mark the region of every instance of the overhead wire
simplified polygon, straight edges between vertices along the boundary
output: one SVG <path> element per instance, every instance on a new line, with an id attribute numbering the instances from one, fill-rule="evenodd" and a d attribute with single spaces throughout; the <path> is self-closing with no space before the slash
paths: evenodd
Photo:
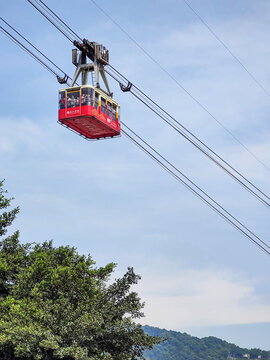
<path id="1" fill-rule="evenodd" d="M 33 0 L 37 3 L 39 3 L 39 4 L 48 14 L 52 14 L 52 15 L 56 22 L 58 22 L 59 25 L 62 25 L 69 34 L 78 40 L 83 41 L 81 37 L 68 26 L 54 11 L 50 8 L 41 0 Z"/>
<path id="2" fill-rule="evenodd" d="M 227 222 L 231 225 L 238 231 L 247 238 L 261 250 L 269 256 L 270 255 L 270 251 L 265 248 L 262 244 L 265 244 L 269 249 L 269 246 L 258 237 L 255 235 L 259 241 L 255 240 L 250 234 L 254 234 L 245 227 L 249 231 L 247 232 L 241 227 L 240 223 L 237 219 L 237 223 L 233 221 L 230 217 L 226 215 L 227 211 L 224 213 L 219 209 L 215 206 L 191 186 L 187 182 L 181 178 L 153 154 L 134 138 L 124 130 L 122 130 L 123 134 L 137 146 L 153 160 L 172 176 L 178 181 L 186 188 L 190 191 L 201 200 L 208 206 L 213 210 Z"/>
<path id="3" fill-rule="evenodd" d="M 149 58 L 168 76 L 175 82 L 178 87 L 179 87 L 200 107 L 216 122 L 242 147 L 258 162 L 266 169 L 270 172 L 270 167 L 266 164 L 252 151 L 237 137 L 233 133 L 233 132 L 226 127 L 218 118 L 211 113 L 209 109 L 205 106 L 193 95 L 163 66 L 147 51 L 116 21 L 94 0 L 90 0 L 97 8 L 117 26 L 136 46 Z"/>
<path id="4" fill-rule="evenodd" d="M 150 145 L 126 125 L 122 123 L 127 130 L 137 137 L 140 141 L 137 140 L 125 130 L 122 130 L 123 134 L 135 144 L 156 162 L 163 168 L 168 172 L 194 194 L 198 197 L 211 208 L 217 213 L 227 222 L 235 228 L 261 250 L 268 255 L 270 255 L 270 246 L 262 240 L 232 215 L 228 211 L 212 198 L 185 175 Z M 145 145 L 151 150 L 147 150 L 144 145 Z M 20 47 L 20 42 L 16 42 Z M 31 54 L 31 51 L 26 51 L 30 54 Z M 45 67 L 49 70 L 50 70 L 50 67 Z M 12 41 L 15 37 L 11 37 Z M 173 171 L 175 170 L 178 174 L 178 175 Z M 179 175 L 183 176 L 181 179 Z"/>
<path id="5" fill-rule="evenodd" d="M 147 142 L 140 136 L 124 123 L 122 121 L 122 125 L 130 132 L 145 145 L 163 161 L 167 164 L 166 167 L 169 166 L 186 180 L 183 181 L 186 181 L 192 186 L 196 189 L 196 194 L 197 196 L 200 192 L 201 194 L 200 198 L 204 196 L 207 200 L 207 204 L 209 205 L 209 201 L 213 203 L 215 207 L 219 208 L 219 211 L 223 211 L 226 215 L 238 223 L 238 225 L 242 227 L 246 230 L 260 242 L 264 245 L 270 249 L 270 246 L 259 238 L 258 236 L 251 231 L 241 222 L 229 212 L 215 200 L 205 192 L 202 188 L 195 184 L 195 182 L 191 180 L 182 172 L 166 158 L 159 152 L 156 150 Z M 124 130 L 125 135 L 127 134 Z"/>
<path id="6" fill-rule="evenodd" d="M 71 80 L 71 78 L 67 76 L 68 75 L 65 72 L 52 61 L 42 52 L 28 40 L 20 33 L 6 21 L 1 17 L 0 16 L 0 20 L 4 22 L 8 27 L 18 35 L 28 44 L 32 47 L 41 55 L 47 60 L 60 71 L 69 79 Z"/>
<path id="7" fill-rule="evenodd" d="M 131 88 L 131 93 L 136 97 L 150 109 L 193 145 L 204 154 L 218 166 L 236 181 L 245 189 L 258 200 L 267 207 L 270 208 L 270 202 L 269 204 L 270 197 L 267 195 L 232 166 L 190 131 L 186 128 L 178 121 L 169 114 L 160 106 L 133 84 L 132 83 L 132 88 L 136 90 L 135 93 Z M 118 71 L 111 65 L 107 65 L 114 73 L 114 74 L 110 73 L 106 68 L 105 72 L 119 82 L 119 85 L 123 81 L 130 83 L 128 79 Z M 54 14 L 52 10 L 48 7 L 48 12 Z M 61 20 L 62 26 L 66 27 L 67 25 Z M 116 79 L 115 74 L 120 77 L 122 80 Z M 43 3 L 43 0 L 35 0 L 36 2 L 38 1 Z M 33 2 L 30 0 L 26 0 L 31 3 Z M 172 122 L 176 123 L 177 125 L 172 124 Z M 238 178 L 239 175 L 241 179 Z M 49 22 L 53 22 L 52 20 Z M 178 126 L 180 126 L 180 130 Z M 220 161 L 223 163 L 222 165 Z M 57 26 L 54 27 L 58 28 Z"/>
<path id="8" fill-rule="evenodd" d="M 51 20 L 49 16 L 44 13 L 46 12 L 42 11 L 37 5 L 36 6 L 32 0 L 27 0 L 32 6 L 36 8 L 36 10 L 42 14 L 47 20 L 63 34 L 69 41 L 73 43 L 73 38 L 64 31 L 59 25 L 55 24 L 55 22 Z"/>
<path id="9" fill-rule="evenodd" d="M 216 33 L 209 25 L 190 4 L 187 0 L 183 0 L 183 1 L 195 15 L 216 39 L 229 53 L 238 63 L 251 78 L 263 91 L 266 95 L 270 97 L 270 93 L 253 74 L 248 69 L 243 63 L 233 52 L 229 47 Z"/>
<path id="10" fill-rule="evenodd" d="M 57 73 L 49 66 L 42 60 L 30 50 L 25 47 L 27 46 L 24 45 L 17 39 L 5 29 L 1 26 L 0 27 L 0 31 L 11 40 L 20 47 L 27 53 L 35 60 L 39 63 L 46 69 L 54 75 L 57 76 Z"/>
<path id="11" fill-rule="evenodd" d="M 263 204 L 270 209 L 270 202 L 269 204 L 270 197 L 266 193 L 261 190 L 214 151 L 190 131 L 174 118 L 166 111 L 159 105 L 137 87 L 133 83 L 130 92 L 140 101 L 182 136 L 193 145 L 230 176 L 252 195 L 256 198 Z M 122 81 L 128 82 L 130 80 L 127 79 L 114 68 L 110 65 L 107 66 L 115 72 L 113 73 L 105 69 L 105 72 L 121 85 Z M 135 91 L 132 90 L 134 87 Z"/>

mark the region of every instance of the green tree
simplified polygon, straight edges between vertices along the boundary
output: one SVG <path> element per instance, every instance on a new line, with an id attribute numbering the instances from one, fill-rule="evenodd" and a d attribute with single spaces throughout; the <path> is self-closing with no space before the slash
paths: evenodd
<path id="1" fill-rule="evenodd" d="M 11 224 L 19 210 L 18 208 L 7 212 L 3 212 L 0 218 L 0 228 L 1 232 L 0 251 L 0 360 L 52 360 L 56 359 L 71 360 L 94 360 L 101 359 L 108 360 L 143 359 L 143 349 L 151 349 L 154 344 L 159 342 L 159 338 L 147 335 L 135 320 L 143 316 L 142 310 L 143 304 L 135 291 L 131 291 L 132 285 L 137 283 L 140 277 L 134 273 L 133 269 L 129 267 L 124 277 L 107 284 L 116 266 L 113 262 L 103 267 L 96 267 L 91 256 L 79 255 L 75 248 L 67 246 L 54 247 L 51 241 L 40 244 L 20 244 L 18 231 L 5 239 L 6 227 Z M 0 183 L 0 208 L 5 209 L 9 207 L 11 199 L 7 199 Z"/>
<path id="2" fill-rule="evenodd" d="M 7 191 L 3 190 L 3 185 L 4 181 L 0 181 L 0 239 L 1 243 L 0 262 L 0 297 L 7 295 L 9 293 L 9 289 L 14 279 L 15 274 L 19 271 L 19 264 L 22 259 L 20 253 L 17 248 L 19 241 L 19 231 L 17 231 L 12 235 L 6 238 L 4 237 L 7 233 L 8 228 L 13 222 L 19 212 L 19 206 L 9 211 L 6 209 L 8 209 L 13 198 L 6 198 Z M 23 251 L 23 245 L 20 250 Z"/>

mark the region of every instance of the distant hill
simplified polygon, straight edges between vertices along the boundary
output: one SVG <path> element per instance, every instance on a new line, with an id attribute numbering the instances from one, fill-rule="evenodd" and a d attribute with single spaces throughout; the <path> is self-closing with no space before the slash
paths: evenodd
<path id="1" fill-rule="evenodd" d="M 270 359 L 270 352 L 259 350 L 261 349 L 249 349 L 241 348 L 235 345 L 214 337 L 207 337 L 200 339 L 187 334 L 148 326 L 144 326 L 143 328 L 145 332 L 153 336 L 157 336 L 167 338 L 167 340 L 158 345 L 154 346 L 153 350 L 149 350 L 145 351 L 145 357 L 149 360 L 228 360 L 236 360 L 240 359 L 244 360 L 255 359 L 265 360 Z"/>

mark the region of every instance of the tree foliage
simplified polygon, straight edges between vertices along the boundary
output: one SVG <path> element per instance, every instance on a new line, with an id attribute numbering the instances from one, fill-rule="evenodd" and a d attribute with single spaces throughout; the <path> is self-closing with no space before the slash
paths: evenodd
<path id="1" fill-rule="evenodd" d="M 135 320 L 143 316 L 142 311 L 143 305 L 137 293 L 131 290 L 132 285 L 137 283 L 139 276 L 134 273 L 133 269 L 129 268 L 124 276 L 108 285 L 108 281 L 116 266 L 113 262 L 103 267 L 96 267 L 91 256 L 79 255 L 75 248 L 67 246 L 54 247 L 52 241 L 39 244 L 20 244 L 18 232 L 4 239 L 7 228 L 11 224 L 20 209 L 2 212 L 0 219 L 0 353 L 0 360 L 52 360 L 56 359 L 71 360 L 92 360 L 101 359 L 108 360 L 143 359 L 143 349 L 151 349 L 154 344 L 159 342 L 158 338 L 147 335 Z M 8 209 L 11 199 L 7 199 L 0 183 L 0 209 Z"/>

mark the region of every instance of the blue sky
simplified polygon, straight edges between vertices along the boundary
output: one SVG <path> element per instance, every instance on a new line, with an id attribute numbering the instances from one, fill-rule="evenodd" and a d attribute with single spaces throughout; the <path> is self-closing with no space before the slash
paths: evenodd
<path id="1" fill-rule="evenodd" d="M 242 346 L 270 349 L 269 331 L 270 323 L 269 258 L 167 174 L 141 152 L 126 137 L 106 141 L 88 142 L 57 124 L 57 102 L 59 85 L 54 77 L 1 33 L 1 72 L 0 153 L 1 177 L 6 179 L 5 186 L 22 209 L 15 226 L 20 229 L 22 241 L 37 242 L 53 239 L 55 245 L 68 244 L 77 247 L 80 252 L 91 254 L 99 267 L 114 260 L 118 265 L 116 276 L 122 275 L 128 266 L 133 266 L 142 277 L 137 289 L 141 297 L 146 303 L 143 323 L 202 336 L 214 335 Z M 270 168 L 270 99 L 213 36 L 182 0 L 138 2 L 95 0 L 117 22 L 178 81 L 262 161 Z M 47 4 L 81 36 L 104 44 L 110 51 L 111 64 L 144 91 L 265 192 L 270 194 L 269 171 L 257 161 L 187 95 L 89 0 L 72 1 L 68 0 L 46 0 Z M 121 105 L 121 119 L 141 135 L 177 166 L 265 241 L 269 241 L 269 211 L 212 164 L 129 94 L 121 92 L 117 84 L 110 81 L 114 97 Z M 270 91 L 269 45 L 268 36 L 270 28 L 270 5 L 268 1 L 234 0 L 223 1 L 190 0 L 190 4 L 266 89 Z M 71 62 L 71 43 L 66 39 L 26 1 L 2 3 L 1 16 L 30 40 L 71 76 L 75 69 Z"/>

